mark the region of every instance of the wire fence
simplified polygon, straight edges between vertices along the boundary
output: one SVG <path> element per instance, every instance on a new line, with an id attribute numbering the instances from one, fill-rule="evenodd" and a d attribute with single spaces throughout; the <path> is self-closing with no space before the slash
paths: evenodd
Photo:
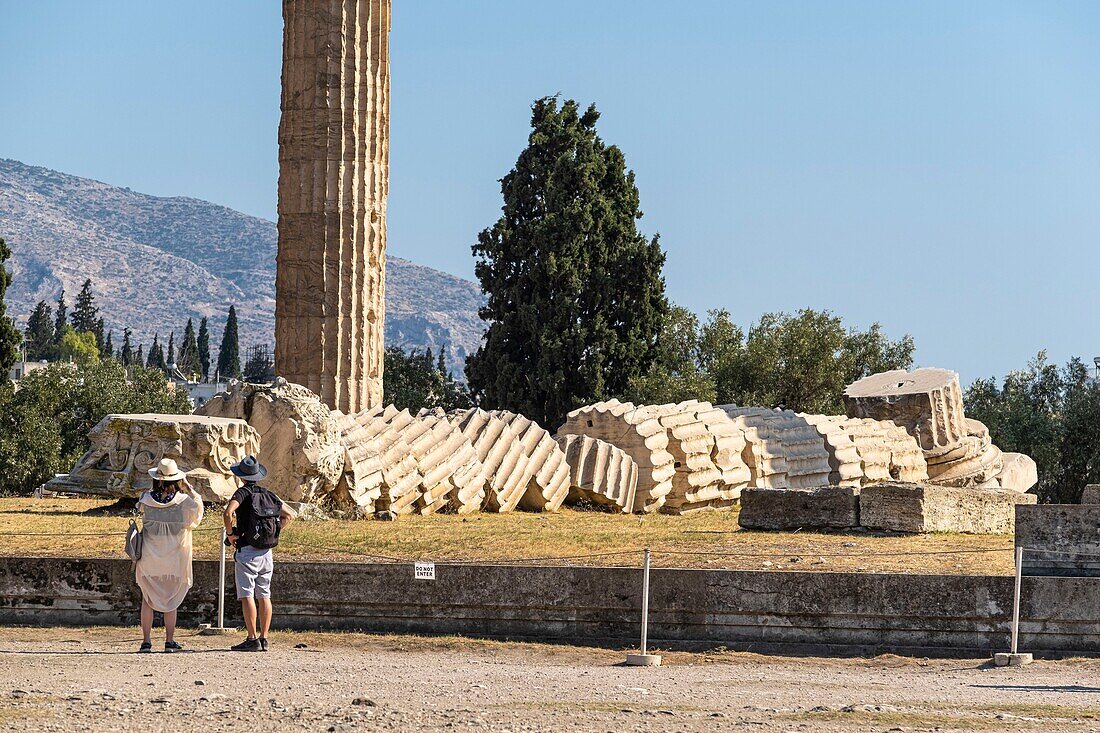
<path id="1" fill-rule="evenodd" d="M 475 557 L 434 559 L 430 557 L 403 557 L 297 540 L 287 535 L 296 547 L 324 553 L 337 557 L 350 556 L 380 563 L 417 566 L 431 564 L 434 579 L 434 565 L 453 566 L 480 566 L 525 565 L 544 563 L 574 563 L 615 558 L 636 558 L 639 565 L 630 565 L 642 571 L 640 605 L 641 655 L 628 655 L 628 664 L 654 664 L 654 656 L 646 653 L 649 616 L 649 602 L 651 558 L 658 556 L 756 559 L 763 560 L 798 557 L 793 553 L 669 549 L 638 547 L 619 550 L 563 555 L 546 555 L 522 557 Z M 1100 552 L 1096 553 L 1017 546 L 914 551 L 883 551 L 858 548 L 850 552 L 810 553 L 819 558 L 855 558 L 968 556 L 1013 553 L 1015 571 L 1012 615 L 1010 621 L 1010 655 L 1018 656 L 1021 596 L 1025 553 L 1033 553 L 1038 560 L 1052 556 L 1084 558 L 1100 558 Z M 221 585 L 218 591 L 217 629 L 222 629 L 224 623 L 226 570 L 226 556 L 231 550 L 226 548 L 224 527 L 202 527 L 191 531 L 197 534 L 220 534 L 222 540 L 220 566 Z M 124 537 L 129 531 L 117 531 L 48 533 L 40 532 L 0 532 L 0 538 L 27 538 L 90 537 L 111 538 Z"/>
<path id="2" fill-rule="evenodd" d="M 823 552 L 813 548 L 803 548 L 797 552 L 756 552 L 733 550 L 697 550 L 650 548 L 640 546 L 615 550 L 563 555 L 456 557 L 408 556 L 395 556 L 345 546 L 338 547 L 300 540 L 288 533 L 282 536 L 292 547 L 312 550 L 330 555 L 359 557 L 388 563 L 407 564 L 429 561 L 450 565 L 521 564 L 599 560 L 634 556 L 640 558 L 647 549 L 654 556 L 756 559 L 767 560 L 797 558 L 807 555 L 822 559 L 928 557 L 959 556 L 1012 553 L 1015 549 L 1011 547 L 969 548 L 916 551 L 884 551 L 862 548 L 847 552 Z M 0 532 L 0 538 L 47 538 L 62 540 L 69 537 L 80 538 L 97 538 L 126 537 L 128 530 L 92 532 Z M 223 533 L 222 527 L 201 527 L 191 531 L 200 535 Z"/>

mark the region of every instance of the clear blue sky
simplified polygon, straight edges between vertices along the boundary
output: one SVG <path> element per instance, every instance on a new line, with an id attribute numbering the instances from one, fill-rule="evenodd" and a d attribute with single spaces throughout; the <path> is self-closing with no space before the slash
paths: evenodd
<path id="1" fill-rule="evenodd" d="M 920 364 L 956 368 L 966 380 L 1022 366 L 1040 347 L 1058 360 L 1100 352 L 1100 189 L 1100 2 L 777 2 L 606 0 L 393 0 L 390 253 L 464 276 L 472 276 L 471 242 L 500 212 L 498 183 L 526 141 L 530 102 L 552 93 L 599 104 L 602 136 L 623 149 L 641 187 L 644 232 L 662 234 L 670 298 L 697 311 L 724 306 L 743 324 L 770 310 L 830 308 L 857 326 L 880 321 L 891 335 L 914 334 Z M 191 195 L 274 219 L 281 21 L 277 0 L 0 0 L 0 155 L 162 195 Z"/>

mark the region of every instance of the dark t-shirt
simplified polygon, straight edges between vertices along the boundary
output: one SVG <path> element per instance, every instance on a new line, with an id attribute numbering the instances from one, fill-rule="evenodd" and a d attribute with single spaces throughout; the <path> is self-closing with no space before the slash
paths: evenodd
<path id="1" fill-rule="evenodd" d="M 252 525 L 252 491 L 253 487 L 261 488 L 254 484 L 246 484 L 237 490 L 232 496 L 230 500 L 238 502 L 238 507 L 235 513 L 237 533 L 239 535 L 245 534 Z"/>

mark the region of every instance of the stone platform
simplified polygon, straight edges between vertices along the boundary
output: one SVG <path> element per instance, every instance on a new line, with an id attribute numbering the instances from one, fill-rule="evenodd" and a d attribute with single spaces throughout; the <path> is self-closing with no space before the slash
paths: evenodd
<path id="1" fill-rule="evenodd" d="M 935 485 L 888 482 L 863 488 L 860 497 L 860 525 L 868 529 L 921 533 L 930 532 L 955 532 L 981 534 L 1010 534 L 1014 530 L 1017 505 L 1036 504 L 1036 496 L 1009 490 L 951 488 Z"/>
<path id="2" fill-rule="evenodd" d="M 1045 504 L 1041 505 L 1016 507 L 1015 546 L 1025 548 L 1022 571 L 1026 575 L 1054 575 L 1100 577 L 1100 504 Z"/>
<path id="3" fill-rule="evenodd" d="M 797 489 L 747 488 L 742 491 L 740 513 L 737 521 L 741 527 L 748 529 L 771 530 L 822 529 L 845 529 L 859 526 L 859 501 L 860 489 L 853 487 L 823 486 L 825 487 Z"/>

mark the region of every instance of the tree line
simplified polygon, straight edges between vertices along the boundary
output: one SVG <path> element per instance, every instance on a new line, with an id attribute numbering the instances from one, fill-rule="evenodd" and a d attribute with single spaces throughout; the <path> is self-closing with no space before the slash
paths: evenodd
<path id="1" fill-rule="evenodd" d="M 111 359 L 119 361 L 124 366 L 140 366 L 168 373 L 178 373 L 192 381 L 209 381 L 212 375 L 222 379 L 241 378 L 242 374 L 239 343 L 239 328 L 235 306 L 230 306 L 215 364 L 211 360 L 211 336 L 208 318 L 201 317 L 197 329 L 193 318 L 188 318 L 178 342 L 175 331 L 170 332 L 166 344 L 156 332 L 148 349 L 141 343 L 135 344 L 131 328 L 123 328 L 120 342 L 116 345 L 114 330 L 107 330 L 96 303 L 91 279 L 86 279 L 70 312 L 63 289 L 54 306 L 43 300 L 37 304 L 29 317 L 23 337 L 26 359 L 33 361 L 60 361 L 84 364 Z"/>
<path id="2" fill-rule="evenodd" d="M 1040 481 L 1035 492 L 1043 503 L 1079 503 L 1085 484 L 1100 483 L 1100 380 L 1090 376 L 1088 368 L 1080 358 L 1072 358 L 1061 368 L 1050 362 L 1045 351 L 1040 351 L 1023 369 L 1012 371 L 999 381 L 993 378 L 978 379 L 967 388 L 964 398 L 966 415 L 986 424 L 995 443 L 1004 450 L 1024 453 L 1036 460 Z"/>

